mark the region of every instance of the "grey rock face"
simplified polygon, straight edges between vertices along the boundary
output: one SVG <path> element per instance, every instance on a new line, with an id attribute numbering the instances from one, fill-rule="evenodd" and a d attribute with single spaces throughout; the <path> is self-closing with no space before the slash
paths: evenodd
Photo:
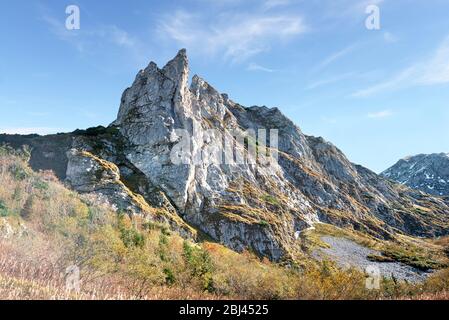
<path id="1" fill-rule="evenodd" d="M 0 239 L 10 239 L 14 234 L 14 230 L 11 226 L 9 222 L 4 218 L 0 218 Z"/>
<path id="2" fill-rule="evenodd" d="M 196 232 L 187 225 L 183 223 L 175 213 L 170 212 L 170 208 L 164 207 L 160 204 L 159 209 L 149 205 L 145 198 L 140 195 L 133 192 L 122 182 L 119 168 L 114 164 L 103 159 L 97 157 L 87 151 L 83 151 L 76 149 L 72 149 L 67 152 L 68 161 L 68 165 L 66 182 L 75 190 L 82 193 L 93 193 L 102 196 L 104 200 L 116 208 L 116 210 L 131 216 L 137 215 L 149 221 L 164 223 L 169 225 L 175 230 L 187 238 L 195 238 Z"/>
<path id="3" fill-rule="evenodd" d="M 259 190 L 262 195 L 272 192 L 270 184 L 274 184 L 280 193 L 288 195 L 284 210 L 285 218 L 297 223 L 279 223 L 280 232 L 289 235 L 293 242 L 294 226 L 307 226 L 318 218 L 305 197 L 295 191 L 282 174 L 282 168 L 277 165 L 267 168 L 244 163 L 231 163 L 227 164 L 215 163 L 214 158 L 204 157 L 211 146 L 219 148 L 223 145 L 223 138 L 234 140 L 230 134 L 245 135 L 236 117 L 227 107 L 234 104 L 220 94 L 201 78 L 194 75 L 190 89 L 187 85 L 188 75 L 188 63 L 185 51 L 181 50 L 176 57 L 160 70 L 152 63 L 144 70 L 140 72 L 132 86 L 126 90 L 123 96 L 117 120 L 114 124 L 118 126 L 127 143 L 127 147 L 124 152 L 128 161 L 138 168 L 155 185 L 159 186 L 172 201 L 185 220 L 234 249 L 239 250 L 249 246 L 264 255 L 278 260 L 281 256 L 279 246 L 272 230 L 264 228 L 260 223 L 263 219 L 253 209 L 264 209 L 267 216 L 274 215 L 264 207 L 252 208 L 253 194 L 245 194 L 243 189 L 246 184 Z M 174 163 L 171 158 L 173 146 L 181 140 L 178 130 L 183 130 L 190 139 L 189 152 L 191 159 L 202 159 L 198 162 L 182 164 Z M 236 147 L 243 150 L 246 146 L 240 145 Z M 240 217 L 244 212 L 249 218 Z"/>
<path id="4" fill-rule="evenodd" d="M 7 219 L 8 218 L 0 217 L 0 240 L 6 240 L 15 239 L 29 235 L 28 234 L 28 230 L 26 226 L 21 223 L 17 224 L 16 222 L 13 226 Z"/>
<path id="5" fill-rule="evenodd" d="M 126 90 L 123 96 L 117 120 L 115 124 L 119 126 L 121 132 L 127 139 L 130 146 L 129 150 L 125 150 L 127 159 L 146 175 L 153 184 L 162 186 L 168 195 L 172 199 L 179 209 L 184 210 L 187 199 L 188 187 L 193 178 L 193 167 L 185 165 L 178 165 L 175 170 L 170 170 L 171 162 L 170 156 L 171 148 L 178 138 L 174 129 L 179 128 L 185 128 L 189 133 L 193 133 L 194 115 L 187 91 L 188 65 L 185 51 L 181 50 L 176 57 L 161 70 L 153 63 L 138 74 L 132 86 Z"/>
<path id="6" fill-rule="evenodd" d="M 422 154 L 405 158 L 400 160 L 394 165 L 381 174 L 383 176 L 415 189 L 420 190 L 426 193 L 438 196 L 449 196 L 449 154 L 443 153 L 437 154 Z"/>
<path id="7" fill-rule="evenodd" d="M 295 236 L 318 221 L 355 229 L 379 238 L 392 239 L 398 232 L 414 236 L 432 237 L 449 233 L 449 208 L 446 200 L 413 190 L 384 178 L 365 168 L 352 164 L 338 148 L 323 139 L 306 135 L 276 108 L 242 106 L 220 93 L 199 76 L 194 76 L 189 87 L 189 68 L 185 50 L 181 50 L 175 58 L 160 69 L 154 62 L 138 73 L 131 87 L 123 93 L 117 118 L 108 128 L 99 127 L 58 136 L 23 138 L 21 143 L 39 146 L 32 155 L 32 159 L 43 159 L 43 154 L 57 154 L 61 160 L 54 164 L 60 178 L 65 179 L 76 191 L 102 194 L 118 207 L 127 210 L 129 214 L 142 215 L 157 221 L 165 221 L 184 236 L 195 237 L 195 228 L 232 249 L 239 251 L 248 249 L 276 261 L 300 256 L 300 246 Z M 261 129 L 278 131 L 278 144 L 264 135 L 254 135 Z M 219 153 L 227 143 L 233 146 L 232 158 Z M 20 145 L 21 137 L 0 136 L 0 143 L 12 139 L 16 145 Z M 34 168 L 39 169 L 43 162 L 36 160 Z M 243 154 L 245 161 L 234 161 Z M 260 151 L 257 156 L 249 150 Z M 61 154 L 55 150 L 69 151 Z M 190 142 L 183 146 L 187 137 Z"/>

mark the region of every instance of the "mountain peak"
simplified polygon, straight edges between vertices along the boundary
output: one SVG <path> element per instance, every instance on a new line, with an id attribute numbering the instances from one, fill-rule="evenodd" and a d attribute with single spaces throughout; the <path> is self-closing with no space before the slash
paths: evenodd
<path id="1" fill-rule="evenodd" d="M 123 92 L 116 127 L 98 128 L 60 136 L 23 139 L 0 137 L 0 142 L 30 145 L 33 150 L 31 162 L 38 169 L 55 169 L 79 191 L 93 190 L 100 192 L 119 208 L 138 203 L 166 209 L 168 213 L 164 220 L 181 233 L 190 234 L 190 226 L 194 226 L 215 240 L 238 252 L 248 248 L 275 261 L 303 256 L 296 235 L 317 222 L 329 223 L 341 227 L 351 226 L 381 239 L 393 239 L 397 231 L 412 236 L 431 237 L 447 234 L 448 203 L 387 181 L 368 170 L 352 164 L 338 148 L 320 138 L 305 136 L 297 126 L 277 108 L 257 107 L 244 108 L 213 88 L 204 80 L 197 76 L 193 77 L 191 89 L 187 87 L 189 66 L 186 50 L 183 49 L 161 69 L 154 62 L 138 73 L 132 85 Z M 426 207 L 440 215 L 424 215 L 416 212 L 416 207 Z M 145 209 L 146 218 L 159 222 L 160 214 Z M 109 191 L 119 185 L 120 200 Z M 76 181 L 96 183 L 81 189 Z M 435 168 L 436 160 L 427 162 L 429 168 Z M 447 178 L 440 177 L 449 185 L 449 172 Z M 257 155 L 249 154 L 250 149 L 256 150 Z M 411 164 L 403 161 L 404 167 L 409 168 Z M 82 152 L 68 153 L 72 148 Z M 430 179 L 433 175 L 425 171 Z M 270 152 L 263 146 L 269 146 Z"/>
<path id="2" fill-rule="evenodd" d="M 170 99 L 181 100 L 188 89 L 187 86 L 189 74 L 189 64 L 186 49 L 181 49 L 174 58 L 167 63 L 161 70 L 153 60 L 144 70 L 139 71 L 132 85 L 123 92 L 117 118 L 112 125 L 122 126 L 123 122 L 129 121 L 133 122 L 140 118 L 142 119 L 146 117 L 148 106 L 156 101 L 160 97 L 169 97 L 173 95 Z"/>
<path id="3" fill-rule="evenodd" d="M 183 81 L 187 77 L 188 79 L 189 68 L 189 64 L 186 49 L 182 49 L 178 51 L 176 56 L 171 60 L 163 67 L 163 71 L 166 76 L 176 82 L 179 81 Z"/>
<path id="4" fill-rule="evenodd" d="M 384 171 L 381 175 L 415 189 L 417 189 L 427 193 L 439 196 L 445 196 L 449 195 L 449 157 L 447 153 L 434 153 L 432 154 L 420 154 L 406 157 L 398 161 L 395 165 Z"/>

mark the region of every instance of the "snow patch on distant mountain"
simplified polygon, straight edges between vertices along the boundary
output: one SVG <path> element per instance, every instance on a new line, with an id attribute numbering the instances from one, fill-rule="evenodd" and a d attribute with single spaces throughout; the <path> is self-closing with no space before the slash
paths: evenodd
<path id="1" fill-rule="evenodd" d="M 449 196 L 449 153 L 436 153 L 434 154 L 422 154 L 414 156 L 409 156 L 400 160 L 394 165 L 381 174 L 385 177 L 415 189 L 417 189 L 430 194 L 440 196 Z"/>

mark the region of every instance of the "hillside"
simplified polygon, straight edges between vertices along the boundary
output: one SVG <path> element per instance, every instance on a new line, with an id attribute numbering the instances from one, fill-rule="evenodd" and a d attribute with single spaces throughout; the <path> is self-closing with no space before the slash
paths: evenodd
<path id="1" fill-rule="evenodd" d="M 416 284 L 399 283 L 383 278 L 381 290 L 368 290 L 365 285 L 365 274 L 355 269 L 340 269 L 330 261 L 316 261 L 308 255 L 319 243 L 319 237 L 324 234 L 352 239 L 366 245 L 378 246 L 383 244 L 360 233 L 349 232 L 329 225 L 317 225 L 317 230 L 310 230 L 302 240 L 304 253 L 301 265 L 281 265 L 262 260 L 248 251 L 238 254 L 217 243 L 204 239 L 197 243 L 182 239 L 165 224 L 148 222 L 136 216 L 131 219 L 96 195 L 80 195 L 64 187 L 51 172 L 45 171 L 38 173 L 32 171 L 26 163 L 30 154 L 0 147 L 0 299 L 228 299 L 347 299 L 438 298 L 447 297 L 449 288 L 447 270 L 439 271 L 422 283 Z M 440 255 L 447 242 L 423 243 L 418 248 L 422 257 L 442 259 Z M 79 289 L 67 287 L 67 279 L 72 265 L 80 269 Z"/>

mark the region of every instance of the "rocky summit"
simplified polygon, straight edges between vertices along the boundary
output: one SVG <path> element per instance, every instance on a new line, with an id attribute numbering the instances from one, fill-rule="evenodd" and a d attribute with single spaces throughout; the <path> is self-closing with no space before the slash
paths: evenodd
<path id="1" fill-rule="evenodd" d="M 420 190 L 426 193 L 438 196 L 449 196 L 449 154 L 445 153 L 437 153 L 433 154 L 423 154 L 407 157 L 398 161 L 395 165 L 384 171 L 381 175 L 414 189 Z"/>
<path id="2" fill-rule="evenodd" d="M 391 239 L 400 234 L 424 237 L 434 237 L 449 233 L 449 201 L 413 189 L 380 176 L 365 168 L 351 163 L 339 149 L 323 139 L 306 135 L 276 108 L 258 107 L 245 107 L 233 101 L 225 94 L 221 94 L 203 79 L 195 75 L 189 85 L 189 67 L 186 51 L 182 50 L 161 69 L 153 62 L 138 73 L 132 85 L 123 92 L 117 118 L 110 126 L 78 130 L 71 133 L 43 136 L 0 135 L 0 142 L 16 147 L 27 145 L 32 149 L 30 164 L 34 169 L 51 170 L 70 187 L 79 192 L 99 194 L 121 212 L 166 224 L 186 238 L 195 239 L 206 236 L 236 251 L 250 250 L 274 261 L 294 259 L 302 254 L 298 236 L 319 221 L 360 231 L 381 239 Z M 231 156 L 221 151 L 227 148 L 231 148 Z"/>

